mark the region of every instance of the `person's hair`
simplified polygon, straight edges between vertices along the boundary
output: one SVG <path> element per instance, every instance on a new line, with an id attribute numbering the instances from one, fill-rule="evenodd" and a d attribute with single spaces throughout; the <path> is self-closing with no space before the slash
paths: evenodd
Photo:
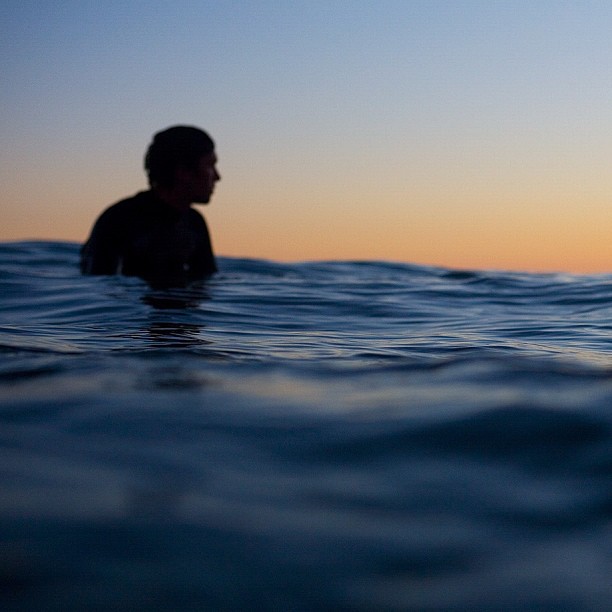
<path id="1" fill-rule="evenodd" d="M 196 169 L 202 157 L 214 152 L 214 143 L 208 134 L 198 128 L 189 126 L 174 126 L 156 133 L 145 155 L 144 166 L 151 186 L 172 187 L 174 183 L 176 168 L 182 168 L 192 171 Z"/>

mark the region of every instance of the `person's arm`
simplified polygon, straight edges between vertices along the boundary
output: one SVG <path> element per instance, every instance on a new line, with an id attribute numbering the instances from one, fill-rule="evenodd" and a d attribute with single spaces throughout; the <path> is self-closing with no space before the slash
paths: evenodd
<path id="1" fill-rule="evenodd" d="M 122 255 L 120 245 L 119 233 L 120 229 L 113 221 L 113 215 L 110 210 L 106 210 L 96 222 L 89 238 L 81 250 L 81 270 L 83 274 L 102 275 L 113 275 L 121 272 Z"/>
<path id="2" fill-rule="evenodd" d="M 196 211 L 192 211 L 198 215 L 194 215 L 200 242 L 198 253 L 198 260 L 196 268 L 200 276 L 207 276 L 215 273 L 217 270 L 216 260 L 213 251 L 210 237 L 207 225 L 202 215 L 201 215 Z"/>

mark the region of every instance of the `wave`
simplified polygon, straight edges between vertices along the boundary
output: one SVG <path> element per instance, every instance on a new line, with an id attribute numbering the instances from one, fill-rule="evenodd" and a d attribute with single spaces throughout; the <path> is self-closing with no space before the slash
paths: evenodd
<path id="1" fill-rule="evenodd" d="M 154 290 L 137 278 L 81 276 L 78 265 L 78 244 L 61 242 L 0 243 L 0 468 L 5 478 L 0 514 L 4 545 L 0 553 L 3 609 L 69 610 L 77 599 L 82 609 L 246 609 L 422 610 L 605 609 L 611 599 L 609 537 L 611 510 L 609 477 L 612 461 L 611 276 L 465 271 L 389 262 L 339 261 L 292 263 L 221 257 L 216 277 L 182 289 Z"/>

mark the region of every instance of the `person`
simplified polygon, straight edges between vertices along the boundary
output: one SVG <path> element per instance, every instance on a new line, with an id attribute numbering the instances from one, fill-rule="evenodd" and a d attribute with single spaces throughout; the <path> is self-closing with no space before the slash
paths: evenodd
<path id="1" fill-rule="evenodd" d="M 216 167 L 217 161 L 214 142 L 207 133 L 195 127 L 178 125 L 156 133 L 146 153 L 145 165 L 150 188 L 107 208 L 96 221 L 88 239 L 81 249 L 81 270 L 84 274 L 101 275 L 119 274 L 141 277 L 153 285 L 171 286 L 184 285 L 194 280 L 204 278 L 216 272 L 217 267 L 206 222 L 201 214 L 192 208 L 192 204 L 207 204 L 210 200 L 216 183 L 221 178 Z"/>

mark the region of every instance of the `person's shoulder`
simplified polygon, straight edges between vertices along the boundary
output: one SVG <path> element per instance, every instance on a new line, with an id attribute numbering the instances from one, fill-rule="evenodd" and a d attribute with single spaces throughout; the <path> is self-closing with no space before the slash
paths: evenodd
<path id="1" fill-rule="evenodd" d="M 199 211 L 192 207 L 188 211 L 189 218 L 191 223 L 201 225 L 206 225 L 204 217 Z"/>
<path id="2" fill-rule="evenodd" d="M 143 206 L 147 206 L 152 200 L 152 195 L 150 191 L 141 191 L 132 196 L 121 200 L 109 206 L 104 212 L 123 213 L 138 209 Z"/>
<path id="3" fill-rule="evenodd" d="M 151 199 L 150 192 L 143 191 L 115 203 L 107 207 L 101 214 L 99 218 L 100 221 L 107 222 L 138 214 L 142 208 L 146 206 Z"/>

